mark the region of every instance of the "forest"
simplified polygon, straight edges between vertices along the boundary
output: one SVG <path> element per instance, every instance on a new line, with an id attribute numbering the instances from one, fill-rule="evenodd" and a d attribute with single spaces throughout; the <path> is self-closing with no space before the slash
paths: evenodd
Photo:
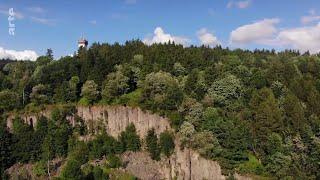
<path id="1" fill-rule="evenodd" d="M 146 138 L 147 149 L 154 160 L 158 160 L 163 156 L 170 156 L 174 147 L 173 134 L 166 132 L 157 137 L 152 129 L 146 137 L 137 137 L 134 126 L 128 126 L 118 139 L 112 137 L 102 131 L 93 141 L 85 142 L 77 140 L 76 136 L 90 133 L 81 125 L 72 127 L 65 120 L 66 116 L 73 109 L 55 110 L 49 120 L 43 117 L 35 128 L 24 124 L 18 117 L 14 120 L 13 131 L 9 131 L 6 125 L 7 112 L 34 111 L 48 105 L 78 105 L 89 106 L 97 104 L 102 105 L 124 105 L 141 108 L 169 118 L 172 126 L 181 140 L 182 146 L 192 148 L 208 159 L 218 161 L 226 175 L 237 173 L 254 175 L 268 179 L 320 179 L 320 55 L 288 50 L 278 52 L 274 50 L 254 50 L 230 49 L 220 47 L 196 46 L 184 47 L 173 42 L 161 44 L 146 45 L 139 40 L 132 40 L 121 44 L 94 43 L 89 48 L 81 48 L 72 56 L 66 56 L 54 61 L 52 50 L 48 49 L 47 53 L 34 61 L 0 61 L 0 112 L 1 116 L 0 139 L 0 168 L 2 179 L 6 176 L 4 171 L 17 162 L 28 163 L 36 163 L 38 167 L 34 171 L 40 175 L 47 174 L 47 162 L 57 157 L 68 157 L 67 164 L 63 170 L 60 179 L 66 179 L 73 177 L 77 179 L 98 179 L 105 175 L 102 169 L 91 167 L 80 170 L 81 165 L 85 164 L 89 159 L 96 159 L 105 156 L 110 160 L 109 167 L 118 167 L 122 165 L 116 155 L 126 151 L 139 151 L 141 147 L 141 138 Z"/>

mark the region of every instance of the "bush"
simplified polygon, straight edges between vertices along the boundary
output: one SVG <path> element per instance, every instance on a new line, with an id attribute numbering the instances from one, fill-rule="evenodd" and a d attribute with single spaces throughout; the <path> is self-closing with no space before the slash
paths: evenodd
<path id="1" fill-rule="evenodd" d="M 157 134 L 156 136 L 155 132 L 153 128 L 152 129 L 148 131 L 148 133 L 146 137 L 146 142 L 147 150 L 149 151 L 150 155 L 153 160 L 160 160 L 160 150 L 159 148 Z"/>
<path id="2" fill-rule="evenodd" d="M 90 101 L 86 98 L 84 97 L 79 100 L 79 105 L 88 106 L 90 105 Z"/>
<path id="3" fill-rule="evenodd" d="M 117 104 L 125 104 L 130 106 L 135 107 L 139 106 L 139 104 L 142 94 L 142 90 L 140 89 L 136 89 L 136 90 L 130 93 L 122 95 L 119 99 L 119 103 Z"/>
<path id="4" fill-rule="evenodd" d="M 260 175 L 262 174 L 264 170 L 263 166 L 255 156 L 251 154 L 248 155 L 249 160 L 239 165 L 239 171 L 242 173 L 254 173 Z"/>
<path id="5" fill-rule="evenodd" d="M 82 174 L 81 167 L 82 163 L 79 161 L 73 159 L 69 159 L 71 160 L 68 160 L 61 173 L 61 177 L 67 179 L 81 179 L 83 176 L 83 172 Z"/>
<path id="6" fill-rule="evenodd" d="M 122 145 L 123 149 L 123 151 L 127 150 L 132 151 L 136 151 L 140 150 L 141 146 L 140 139 L 136 132 L 135 126 L 132 124 L 125 128 L 127 129 L 123 132 L 121 132 L 120 137 L 120 141 Z"/>
<path id="7" fill-rule="evenodd" d="M 161 152 L 165 154 L 168 158 L 173 152 L 175 147 L 173 135 L 169 132 L 167 131 L 165 131 L 160 134 L 160 142 Z"/>
<path id="8" fill-rule="evenodd" d="M 47 173 L 47 167 L 46 162 L 42 161 L 38 161 L 40 162 L 37 162 L 33 165 L 32 170 L 33 174 L 37 176 L 45 176 Z"/>
<path id="9" fill-rule="evenodd" d="M 110 155 L 107 157 L 108 163 L 107 167 L 110 168 L 117 168 L 122 166 L 122 162 L 120 158 L 118 156 L 111 154 L 113 155 Z"/>

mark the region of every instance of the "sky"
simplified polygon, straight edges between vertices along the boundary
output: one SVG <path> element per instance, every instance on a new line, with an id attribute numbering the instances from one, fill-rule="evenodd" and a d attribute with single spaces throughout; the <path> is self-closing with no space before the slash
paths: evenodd
<path id="1" fill-rule="evenodd" d="M 213 47 L 219 44 L 223 47 L 248 49 L 263 48 L 281 50 L 289 48 L 299 50 L 303 52 L 308 50 L 312 53 L 320 52 L 320 0 L 89 0 L 0 0 L 0 59 L 7 58 L 22 60 L 34 60 L 39 56 L 45 54 L 47 49 L 51 48 L 56 58 L 73 54 L 77 49 L 77 40 L 83 36 L 89 41 L 89 45 L 94 42 L 107 43 L 112 43 L 116 42 L 123 43 L 127 40 L 139 39 L 148 45 L 155 43 L 163 43 L 170 40 L 185 46 L 204 44 Z M 13 7 L 13 13 L 8 12 Z"/>

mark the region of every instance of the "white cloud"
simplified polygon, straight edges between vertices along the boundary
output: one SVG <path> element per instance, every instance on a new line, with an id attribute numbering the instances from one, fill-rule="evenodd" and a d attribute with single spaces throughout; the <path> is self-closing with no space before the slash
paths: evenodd
<path id="1" fill-rule="evenodd" d="M 257 43 L 268 44 L 271 37 L 272 39 L 277 32 L 277 28 L 274 26 L 280 22 L 280 20 L 276 18 L 272 18 L 274 19 L 266 19 L 249 24 L 241 26 L 231 32 L 230 39 L 231 43 L 242 44 L 253 43 Z"/>
<path id="2" fill-rule="evenodd" d="M 7 50 L 1 47 L 0 48 L 0 59 L 4 59 L 19 60 L 30 60 L 34 61 L 36 60 L 38 56 L 36 52 L 31 50 L 15 51 L 17 50 Z"/>
<path id="3" fill-rule="evenodd" d="M 320 20 L 320 16 L 317 16 L 311 15 L 309 16 L 303 16 L 301 19 L 301 23 L 304 24 L 308 24 L 313 22 L 318 21 Z"/>
<path id="4" fill-rule="evenodd" d="M 227 8 L 232 8 L 234 7 L 242 9 L 248 8 L 251 4 L 251 0 L 245 0 L 243 1 L 239 1 L 235 2 L 233 1 L 229 1 L 227 5 Z"/>
<path id="5" fill-rule="evenodd" d="M 303 52 L 308 51 L 308 50 L 312 53 L 316 53 L 320 52 L 320 23 L 314 26 L 301 27 L 288 29 L 287 29 L 280 31 L 276 39 L 276 42 L 281 45 L 284 46 L 297 49 Z"/>
<path id="6" fill-rule="evenodd" d="M 302 24 L 307 24 L 315 22 L 320 20 L 320 16 L 318 15 L 316 15 L 316 11 L 313 9 L 312 8 L 309 12 L 309 15 L 305 16 L 302 16 L 300 21 L 301 21 Z"/>
<path id="7" fill-rule="evenodd" d="M 33 7 L 28 7 L 27 10 L 33 13 L 44 13 L 47 11 L 41 7 L 35 7 L 37 6 Z"/>
<path id="8" fill-rule="evenodd" d="M 46 25 L 54 25 L 55 23 L 55 21 L 51 19 L 43 18 L 35 17 L 31 16 L 33 17 L 30 17 L 33 22 L 35 22 Z"/>
<path id="9" fill-rule="evenodd" d="M 19 12 L 14 9 L 14 17 L 17 19 L 23 19 L 24 17 L 24 15 L 23 14 Z M 0 14 L 2 14 L 8 16 L 9 16 L 9 9 L 0 9 Z"/>
<path id="10" fill-rule="evenodd" d="M 242 26 L 238 28 L 231 32 L 230 38 L 231 44 L 242 45 L 246 45 L 251 43 L 274 46 L 274 47 L 289 48 L 300 50 L 301 52 L 310 51 L 310 53 L 316 53 L 320 52 L 320 22 L 316 25 L 282 29 L 278 29 L 276 26 L 280 20 L 275 18 L 273 19 L 266 19 L 250 24 Z"/>
<path id="11" fill-rule="evenodd" d="M 204 45 L 215 46 L 219 44 L 220 44 L 220 43 L 217 37 L 212 33 L 208 32 L 209 31 L 205 28 L 203 28 L 198 31 L 197 32 L 197 36 L 201 43 L 202 44 Z"/>
<path id="12" fill-rule="evenodd" d="M 170 41 L 173 42 L 173 41 L 178 44 L 181 44 L 185 46 L 188 45 L 188 44 L 190 40 L 187 38 L 179 36 L 174 36 L 170 34 L 166 34 L 161 27 L 157 27 L 154 31 L 154 32 L 153 36 L 144 38 L 143 42 L 146 44 L 150 45 L 154 43 L 165 43 Z"/>

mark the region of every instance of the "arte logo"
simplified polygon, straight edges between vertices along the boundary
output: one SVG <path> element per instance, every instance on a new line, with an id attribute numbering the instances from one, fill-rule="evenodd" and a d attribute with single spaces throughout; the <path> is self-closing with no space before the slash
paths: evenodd
<path id="1" fill-rule="evenodd" d="M 8 18 L 9 28 L 9 35 L 14 36 L 15 34 L 15 26 L 14 22 L 15 18 L 14 16 L 15 14 L 13 8 L 10 8 L 8 12 L 9 16 Z"/>

